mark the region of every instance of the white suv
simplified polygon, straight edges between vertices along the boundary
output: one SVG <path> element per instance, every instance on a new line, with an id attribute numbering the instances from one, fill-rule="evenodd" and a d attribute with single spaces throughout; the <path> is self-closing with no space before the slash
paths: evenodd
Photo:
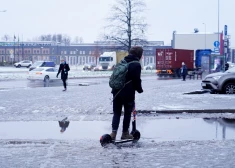
<path id="1" fill-rule="evenodd" d="M 17 68 L 18 66 L 18 68 L 23 67 L 27 67 L 28 68 L 32 65 L 32 61 L 26 60 L 22 60 L 24 61 L 21 61 L 17 63 L 16 63 L 13 65 Z"/>

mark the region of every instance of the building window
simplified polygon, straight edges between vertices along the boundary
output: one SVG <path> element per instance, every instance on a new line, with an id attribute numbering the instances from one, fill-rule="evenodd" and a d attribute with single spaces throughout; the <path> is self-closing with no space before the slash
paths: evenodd
<path id="1" fill-rule="evenodd" d="M 38 55 L 40 53 L 38 49 L 37 52 Z"/>
<path id="2" fill-rule="evenodd" d="M 67 51 L 64 51 L 64 54 L 67 54 Z"/>
<path id="3" fill-rule="evenodd" d="M 34 50 L 33 53 L 36 54 L 36 50 Z"/>
<path id="4" fill-rule="evenodd" d="M 84 56 L 85 55 L 85 51 L 83 51 Z"/>
<path id="5" fill-rule="evenodd" d="M 30 54 L 30 50 L 28 50 L 28 54 Z"/>
<path id="6" fill-rule="evenodd" d="M 80 51 L 80 56 L 82 53 L 82 51 Z"/>

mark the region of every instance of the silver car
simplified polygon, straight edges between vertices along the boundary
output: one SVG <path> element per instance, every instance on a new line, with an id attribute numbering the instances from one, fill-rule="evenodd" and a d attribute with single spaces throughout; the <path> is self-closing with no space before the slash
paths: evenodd
<path id="1" fill-rule="evenodd" d="M 16 68 L 25 67 L 29 68 L 32 64 L 32 61 L 26 60 L 22 60 L 24 61 L 21 61 L 17 63 L 14 64 L 14 65 Z"/>
<path id="2" fill-rule="evenodd" d="M 202 81 L 201 85 L 203 89 L 204 90 L 208 90 L 212 93 L 218 93 L 231 94 L 235 94 L 235 67 L 232 68 L 224 72 L 220 72 L 207 75 Z"/>
<path id="3" fill-rule="evenodd" d="M 155 63 L 151 63 L 146 66 L 144 66 L 144 69 L 147 70 L 155 70 L 156 68 L 156 64 Z"/>

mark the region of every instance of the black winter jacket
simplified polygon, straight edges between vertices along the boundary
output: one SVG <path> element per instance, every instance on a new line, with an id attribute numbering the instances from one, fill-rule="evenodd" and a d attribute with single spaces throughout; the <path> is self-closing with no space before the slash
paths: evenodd
<path id="1" fill-rule="evenodd" d="M 124 100 L 131 101 L 135 100 L 135 91 L 139 92 L 137 93 L 142 93 L 143 91 L 141 84 L 141 78 L 140 80 L 141 72 L 141 64 L 136 62 L 129 64 L 128 71 L 126 78 L 126 83 L 128 82 L 130 83 L 126 84 L 124 88 L 119 92 L 119 90 L 112 89 L 112 92 L 114 96 L 118 93 L 117 97 L 121 96 Z M 127 62 L 135 61 L 139 61 L 138 57 L 131 55 L 129 55 L 124 58 Z M 129 82 L 130 81 L 132 82 Z"/>
<path id="2" fill-rule="evenodd" d="M 63 79 L 67 79 L 68 77 L 68 72 L 70 69 L 69 65 L 67 64 L 65 64 L 61 63 L 58 71 L 57 76 L 60 74 L 61 71 L 61 77 L 62 81 Z"/>

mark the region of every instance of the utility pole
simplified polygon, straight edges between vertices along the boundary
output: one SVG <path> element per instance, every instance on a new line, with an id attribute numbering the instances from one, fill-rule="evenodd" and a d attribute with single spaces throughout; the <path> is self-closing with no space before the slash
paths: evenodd
<path id="1" fill-rule="evenodd" d="M 15 40 L 16 38 L 14 33 L 14 35 L 14 63 L 15 61 Z"/>
<path id="2" fill-rule="evenodd" d="M 219 4 L 220 6 L 220 1 L 218 0 L 218 40 L 220 43 L 220 35 L 219 30 L 220 16 L 220 9 Z"/>
<path id="3" fill-rule="evenodd" d="M 206 40 L 207 42 L 206 37 L 206 25 L 207 24 L 203 23 L 205 27 L 205 50 L 206 48 Z"/>

